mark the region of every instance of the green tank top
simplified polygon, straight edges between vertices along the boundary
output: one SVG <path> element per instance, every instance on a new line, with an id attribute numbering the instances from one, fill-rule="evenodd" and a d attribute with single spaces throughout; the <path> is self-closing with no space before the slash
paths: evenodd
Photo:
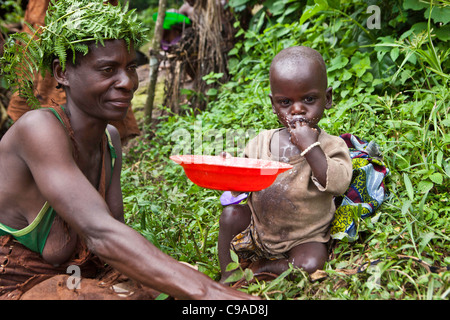
<path id="1" fill-rule="evenodd" d="M 9 235 L 13 236 L 18 242 L 35 252 L 42 253 L 56 213 L 47 201 L 31 224 L 24 228 L 19 230 L 6 226 L 0 223 L 0 236 Z M 108 145 L 111 156 L 112 164 L 111 172 L 113 171 L 115 162 L 117 156 L 108 131 L 106 128 L 105 132 L 107 136 Z M 57 111 L 52 108 L 48 108 L 56 115 L 60 122 L 64 124 Z"/>
<path id="2" fill-rule="evenodd" d="M 55 215 L 53 208 L 49 206 L 47 201 L 31 224 L 24 228 L 19 230 L 14 229 L 10 227 L 4 225 L 0 223 L 0 236 L 7 235 L 11 235 L 19 242 L 31 250 L 42 254 L 45 244 L 47 238 L 51 228 Z"/>

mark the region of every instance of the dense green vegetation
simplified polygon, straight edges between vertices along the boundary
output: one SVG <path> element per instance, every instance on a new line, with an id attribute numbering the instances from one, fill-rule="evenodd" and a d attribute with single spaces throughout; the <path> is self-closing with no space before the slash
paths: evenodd
<path id="1" fill-rule="evenodd" d="M 233 78 L 217 90 L 208 91 L 210 102 L 205 112 L 194 114 L 186 105 L 183 114 L 164 117 L 155 130 L 137 139 L 127 155 L 123 176 L 124 199 L 127 213 L 127 222 L 165 252 L 179 260 L 189 262 L 214 279 L 219 277 L 217 254 L 218 219 L 221 212 L 219 198 L 222 192 L 199 188 L 187 179 L 181 167 L 168 160 L 170 155 L 184 151 L 211 154 L 223 149 L 239 156 L 238 142 L 227 146 L 219 139 L 205 139 L 213 134 L 226 137 L 227 132 L 241 130 L 240 143 L 249 139 L 248 132 L 278 127 L 277 118 L 272 114 L 269 97 L 268 70 L 272 57 L 283 48 L 299 44 L 313 47 L 322 53 L 328 67 L 329 84 L 334 88 L 334 106 L 319 124 L 329 133 L 336 135 L 348 132 L 368 140 L 377 140 L 384 153 L 384 160 L 390 171 L 386 184 L 389 196 L 374 218 L 359 222 L 359 239 L 354 242 L 340 241 L 336 243 L 321 279 L 312 279 L 302 271 L 290 270 L 298 278 L 294 281 L 285 280 L 286 274 L 271 282 L 255 283 L 241 289 L 271 299 L 446 299 L 450 297 L 450 272 L 444 268 L 450 264 L 449 249 L 449 178 L 450 174 L 449 153 L 450 134 L 448 75 L 450 50 L 448 44 L 449 1 L 371 1 L 352 0 L 342 1 L 271 1 L 231 0 L 230 4 L 237 17 L 244 7 L 262 3 L 247 30 L 239 29 L 239 40 L 229 54 L 229 68 Z M 379 5 L 379 26 L 367 23 L 374 12 L 366 12 L 370 4 Z M 195 145 L 200 131 L 203 137 L 201 150 Z M 210 74 L 204 81 L 214 81 L 221 75 Z M 360 272 L 350 275 L 348 271 L 360 268 Z"/>
<path id="2" fill-rule="evenodd" d="M 272 113 L 269 97 L 268 69 L 273 56 L 283 48 L 294 45 L 307 45 L 322 53 L 328 67 L 329 84 L 334 89 L 334 107 L 327 112 L 320 124 L 329 134 L 351 133 L 367 140 L 376 140 L 384 153 L 384 160 L 390 172 L 385 184 L 390 194 L 375 216 L 358 222 L 359 238 L 355 242 L 339 241 L 335 243 L 324 272 L 312 277 L 298 270 L 290 270 L 274 281 L 254 283 L 240 289 L 270 299 L 450 299 L 449 187 L 450 167 L 449 68 L 450 2 L 446 0 L 398 0 L 392 1 L 358 0 L 230 0 L 229 4 L 236 17 L 237 43 L 229 53 L 230 81 L 206 92 L 209 103 L 206 110 L 195 114 L 189 105 L 182 106 L 183 114 L 163 116 L 155 129 L 145 128 L 147 133 L 135 139 L 126 150 L 122 181 L 127 223 L 140 232 L 160 249 L 178 260 L 190 263 L 215 280 L 220 279 L 217 256 L 218 221 L 222 208 L 219 201 L 221 192 L 198 187 L 187 179 L 182 168 L 171 161 L 168 156 L 178 153 L 215 154 L 224 150 L 239 156 L 244 144 L 258 131 L 278 127 L 277 117 Z M 140 10 L 142 20 L 152 28 L 151 13 L 156 12 L 157 0 L 132 2 Z M 23 13 L 14 1 L 0 1 L 1 8 L 14 7 L 4 21 L 19 22 Z M 249 7 L 254 14 L 248 28 L 240 25 L 240 17 Z M 221 74 L 210 74 L 203 80 L 212 83 L 221 78 Z M 144 99 L 138 96 L 133 104 L 137 110 Z M 295 282 L 286 278 L 288 273 L 295 276 Z M 225 138 L 235 133 L 232 143 Z M 184 90 L 188 95 L 198 93 Z"/>

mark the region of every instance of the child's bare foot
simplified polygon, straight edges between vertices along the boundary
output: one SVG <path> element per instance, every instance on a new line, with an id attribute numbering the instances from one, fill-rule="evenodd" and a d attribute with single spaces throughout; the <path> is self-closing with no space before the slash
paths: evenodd
<path id="1" fill-rule="evenodd" d="M 255 261 L 250 264 L 249 267 L 252 271 L 255 274 L 263 272 L 267 272 L 267 266 L 270 260 L 263 258 L 260 259 Z"/>

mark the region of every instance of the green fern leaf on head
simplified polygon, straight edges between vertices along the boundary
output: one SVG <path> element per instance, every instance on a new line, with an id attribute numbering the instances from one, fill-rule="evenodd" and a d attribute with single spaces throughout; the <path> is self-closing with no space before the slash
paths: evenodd
<path id="1" fill-rule="evenodd" d="M 134 10 L 128 11 L 128 4 L 113 6 L 101 0 L 51 0 L 45 19 L 45 26 L 41 26 L 35 29 L 31 26 L 32 34 L 22 33 L 17 33 L 11 36 L 4 49 L 4 53 L 0 60 L 4 76 L 13 91 L 19 91 L 20 95 L 24 97 L 33 108 L 40 107 L 39 102 L 33 91 L 33 84 L 35 73 L 39 71 L 44 76 L 48 70 L 52 73 L 52 63 L 55 58 L 59 59 L 63 69 L 66 65 L 69 51 L 75 65 L 77 53 L 85 55 L 90 51 L 87 43 L 92 42 L 103 46 L 105 40 L 124 39 L 129 48 L 132 43 L 138 48 L 146 40 L 148 30 L 142 27 L 138 22 Z"/>

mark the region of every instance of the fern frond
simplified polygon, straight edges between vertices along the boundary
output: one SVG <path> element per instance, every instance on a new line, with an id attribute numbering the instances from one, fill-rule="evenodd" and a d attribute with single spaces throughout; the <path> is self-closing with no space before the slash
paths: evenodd
<path id="1" fill-rule="evenodd" d="M 67 50 L 66 46 L 63 40 L 63 37 L 62 37 L 55 39 L 54 47 L 54 51 L 59 60 L 61 65 L 64 70 L 65 68 L 67 58 L 67 54 L 66 50 Z"/>
<path id="2" fill-rule="evenodd" d="M 76 43 L 78 44 L 74 44 L 74 50 L 83 54 L 83 55 L 87 55 L 87 54 L 89 50 L 88 46 L 86 44 L 80 43 Z"/>
<path id="3" fill-rule="evenodd" d="M 88 54 L 89 48 L 85 42 L 94 41 L 104 46 L 104 41 L 111 39 L 124 39 L 129 47 L 132 42 L 138 47 L 147 39 L 147 29 L 141 27 L 137 20 L 134 9 L 128 11 L 128 4 L 113 6 L 105 4 L 103 0 L 51 0 L 48 9 L 45 19 L 45 26 L 34 27 L 28 24 L 32 34 L 20 33 L 12 35 L 4 48 L 4 54 L 0 59 L 1 71 L 6 81 L 13 90 L 19 91 L 21 95 L 27 99 L 32 106 L 38 106 L 39 102 L 36 98 L 33 91 L 33 83 L 35 74 L 40 70 L 43 76 L 47 71 L 51 71 L 54 57 L 58 57 L 63 68 L 65 68 L 67 61 L 67 52 L 71 49 L 75 60 L 75 53 L 80 52 L 84 55 Z"/>

